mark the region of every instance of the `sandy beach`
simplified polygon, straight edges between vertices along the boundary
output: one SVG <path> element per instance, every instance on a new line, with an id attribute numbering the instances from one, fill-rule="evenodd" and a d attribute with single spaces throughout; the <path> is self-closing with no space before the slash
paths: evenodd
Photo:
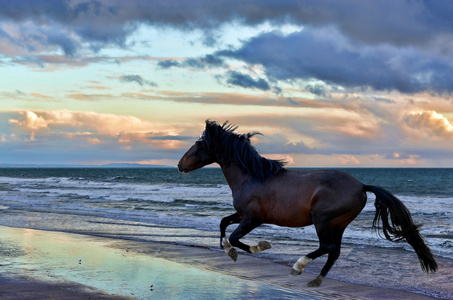
<path id="1" fill-rule="evenodd" d="M 233 263 L 221 250 L 195 246 L 184 246 L 167 243 L 142 242 L 96 237 L 84 235 L 16 228 L 0 226 L 0 254 L 2 258 L 0 273 L 0 298 L 5 299 L 205 299 L 213 298 L 222 299 L 255 298 L 272 299 L 434 299 L 423 295 L 347 283 L 327 278 L 320 288 L 308 288 L 305 284 L 313 278 L 312 274 L 290 276 L 290 266 L 273 262 L 241 253 L 237 262 Z"/>

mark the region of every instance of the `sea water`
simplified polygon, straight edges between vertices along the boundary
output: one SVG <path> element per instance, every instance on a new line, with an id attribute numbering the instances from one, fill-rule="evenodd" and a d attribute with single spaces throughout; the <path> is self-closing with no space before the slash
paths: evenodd
<path id="1" fill-rule="evenodd" d="M 208 168 L 195 171 L 188 176 L 180 175 L 175 168 L 0 168 L 0 225 L 77 233 L 145 241 L 170 242 L 185 245 L 195 245 L 219 249 L 219 223 L 222 218 L 235 212 L 232 203 L 231 192 L 220 169 Z M 422 224 L 421 232 L 435 255 L 442 260 L 445 270 L 435 277 L 420 281 L 410 279 L 423 277 L 414 252 L 407 243 L 393 243 L 380 238 L 370 229 L 375 212 L 373 194 L 368 194 L 368 202 L 361 214 L 348 227 L 344 234 L 342 255 L 328 276 L 338 279 L 363 284 L 391 287 L 444 297 L 453 294 L 451 282 L 453 255 L 453 169 L 358 169 L 343 169 L 365 184 L 381 186 L 396 195 L 410 210 L 415 223 Z M 262 239 L 270 241 L 274 248 L 259 254 L 264 259 L 291 264 L 299 257 L 318 248 L 318 240 L 313 226 L 302 228 L 288 228 L 271 225 L 263 225 L 253 231 L 242 240 L 250 245 Z M 323 263 L 322 259 L 306 268 L 308 272 L 318 273 Z M 402 279 L 395 282 L 387 278 L 400 278 L 409 278 L 406 282 Z M 230 233 L 237 225 L 231 225 L 226 233 Z M 405 267 L 414 264 L 417 269 L 410 267 L 404 271 Z"/>

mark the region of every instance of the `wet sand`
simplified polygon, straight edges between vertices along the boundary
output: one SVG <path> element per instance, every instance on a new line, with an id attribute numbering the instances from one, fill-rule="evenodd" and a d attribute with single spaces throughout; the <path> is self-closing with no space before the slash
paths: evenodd
<path id="1" fill-rule="evenodd" d="M 290 265 L 275 263 L 240 252 L 237 263 L 232 262 L 221 250 L 194 246 L 190 247 L 166 243 L 141 242 L 97 237 L 84 235 L 14 228 L 0 226 L 0 299 L 206 299 L 210 298 L 223 299 L 251 298 L 278 299 L 435 299 L 426 296 L 393 290 L 347 283 L 327 278 L 320 288 L 307 288 L 306 283 L 313 279 L 313 274 L 303 274 L 299 276 L 290 276 Z"/>
<path id="2" fill-rule="evenodd" d="M 19 299 L 23 300 L 34 299 L 100 299 L 130 299 L 132 298 L 108 295 L 98 290 L 96 290 L 87 286 L 71 283 L 56 283 L 42 282 L 36 279 L 30 278 L 9 278 L 0 276 L 0 299 L 15 300 Z"/>

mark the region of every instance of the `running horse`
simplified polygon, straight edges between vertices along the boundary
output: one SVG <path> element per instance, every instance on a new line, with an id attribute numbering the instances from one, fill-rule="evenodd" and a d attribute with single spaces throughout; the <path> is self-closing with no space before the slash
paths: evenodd
<path id="1" fill-rule="evenodd" d="M 239 240 L 257 227 L 265 223 L 291 227 L 302 227 L 314 224 L 319 240 L 319 248 L 295 261 L 290 274 L 300 275 L 309 262 L 328 253 L 328 258 L 319 275 L 307 285 L 315 288 L 320 285 L 339 256 L 342 238 L 345 229 L 361 212 L 367 201 L 367 191 L 376 194 L 375 206 L 376 211 L 372 227 L 383 232 L 385 239 L 392 241 L 404 240 L 414 248 L 424 272 L 429 273 L 437 270 L 437 264 L 419 231 L 419 227 L 413 223 L 410 213 L 401 201 L 389 192 L 380 187 L 363 184 L 349 174 L 336 170 L 293 170 L 284 168 L 284 161 L 263 158 L 251 144 L 250 138 L 260 133 L 254 132 L 240 135 L 234 131 L 238 128 L 227 121 L 223 125 L 207 120 L 205 129 L 200 137 L 179 161 L 178 168 L 181 173 L 186 174 L 212 163 L 219 164 L 232 191 L 233 205 L 237 212 L 222 219 L 220 223 L 220 246 L 235 262 L 238 255 L 236 247 L 252 254 L 271 248 L 270 242 L 262 241 L 252 247 L 243 243 Z M 227 240 L 225 230 L 230 224 L 239 224 Z"/>

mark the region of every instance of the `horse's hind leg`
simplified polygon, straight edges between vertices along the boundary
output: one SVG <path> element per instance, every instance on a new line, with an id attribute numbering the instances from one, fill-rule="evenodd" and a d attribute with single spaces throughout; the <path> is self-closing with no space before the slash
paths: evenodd
<path id="1" fill-rule="evenodd" d="M 320 225 L 315 225 L 319 239 L 320 245 L 318 249 L 299 259 L 294 265 L 291 272 L 292 275 L 297 275 L 301 274 L 308 263 L 317 258 L 325 254 L 329 254 L 328 259 L 321 272 L 314 280 L 309 282 L 308 286 L 312 287 L 319 286 L 338 257 L 339 257 L 341 244 L 341 240 L 344 229 L 335 229 L 329 224 L 324 224 Z"/>
<path id="2" fill-rule="evenodd" d="M 332 228 L 330 224 L 321 225 L 315 224 L 316 231 L 319 239 L 320 245 L 318 249 L 299 259 L 293 266 L 291 273 L 293 275 L 300 275 L 303 271 L 307 264 L 313 260 L 321 256 L 330 252 L 335 246 L 332 236 Z"/>
<path id="3" fill-rule="evenodd" d="M 308 283 L 309 288 L 310 287 L 315 287 L 320 286 L 327 274 L 338 258 L 340 254 L 341 250 L 341 242 L 343 233 L 345 229 L 346 228 L 336 227 L 333 231 L 333 238 L 335 246 L 335 247 L 331 249 L 328 253 L 328 257 L 327 261 L 321 271 L 319 275 L 313 280 Z"/>

